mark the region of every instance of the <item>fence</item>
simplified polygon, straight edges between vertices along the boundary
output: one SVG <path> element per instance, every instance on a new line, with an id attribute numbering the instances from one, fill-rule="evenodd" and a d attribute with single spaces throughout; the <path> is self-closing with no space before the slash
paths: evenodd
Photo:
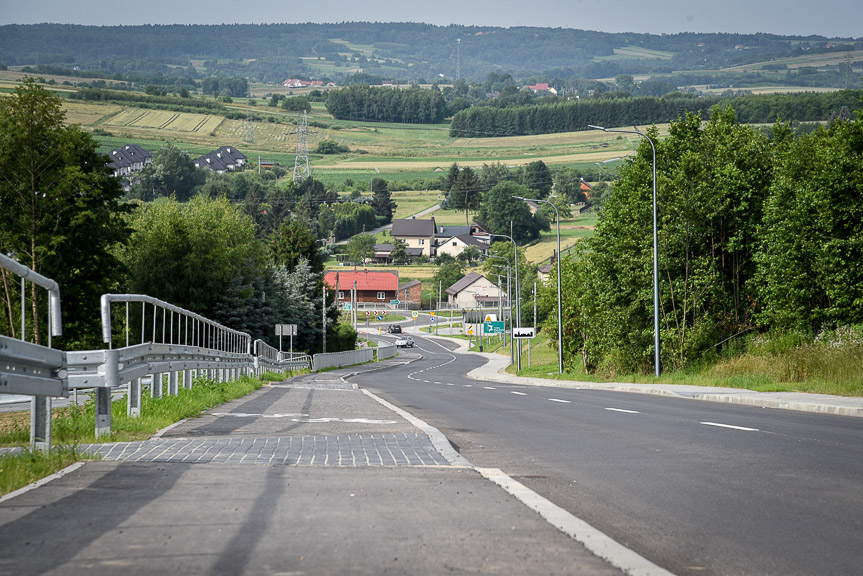
<path id="1" fill-rule="evenodd" d="M 336 368 L 365 363 L 373 361 L 374 357 L 374 350 L 369 348 L 361 349 L 342 352 L 315 354 L 313 358 L 313 370 L 317 371 L 328 368 Z"/>
<path id="2" fill-rule="evenodd" d="M 283 373 L 287 371 L 297 371 L 305 369 L 311 369 L 312 364 L 312 360 L 310 356 L 303 354 L 287 354 L 280 352 L 267 344 L 262 340 L 259 339 L 254 341 L 254 365 L 255 373 L 258 377 L 266 371 Z"/>
<path id="3" fill-rule="evenodd" d="M 388 358 L 396 356 L 398 353 L 398 348 L 394 345 L 389 345 L 385 346 L 379 346 L 376 350 L 376 357 L 378 361 Z"/>
<path id="4" fill-rule="evenodd" d="M 63 352 L 51 348 L 52 336 L 62 336 L 62 323 L 59 288 L 56 282 L 39 274 L 4 255 L 0 254 L 0 267 L 21 277 L 21 340 L 0 335 L 0 393 L 31 396 L 31 431 L 30 444 L 32 449 L 47 449 L 50 445 L 51 415 L 51 397 L 68 397 L 68 387 L 63 375 L 66 360 Z M 26 281 L 48 290 L 48 347 L 26 341 Z M 39 324 L 34 317 L 34 326 Z"/>

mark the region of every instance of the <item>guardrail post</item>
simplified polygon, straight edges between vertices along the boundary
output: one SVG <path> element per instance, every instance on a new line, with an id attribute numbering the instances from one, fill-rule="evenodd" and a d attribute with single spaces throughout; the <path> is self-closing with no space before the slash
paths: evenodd
<path id="1" fill-rule="evenodd" d="M 141 411 L 142 390 L 141 382 L 141 378 L 135 378 L 129 384 L 129 392 L 127 396 L 127 415 L 131 417 L 140 417 Z"/>
<path id="2" fill-rule="evenodd" d="M 161 398 L 163 393 L 163 373 L 152 374 L 151 395 L 152 398 Z"/>
<path id="3" fill-rule="evenodd" d="M 183 369 L 183 387 L 188 390 L 192 390 L 192 370 L 188 369 Z"/>
<path id="4" fill-rule="evenodd" d="M 102 371 L 104 375 L 105 386 L 96 388 L 95 391 L 95 436 L 98 438 L 104 435 L 110 435 L 111 431 L 111 403 L 112 389 L 120 385 L 119 378 L 119 351 L 115 349 L 105 350 L 105 362 L 102 367 Z"/>
<path id="5" fill-rule="evenodd" d="M 171 371 L 169 379 L 169 395 L 176 396 L 180 393 L 178 392 L 179 388 L 178 381 L 179 375 L 178 371 Z"/>
<path id="6" fill-rule="evenodd" d="M 31 450 L 37 450 L 46 451 L 50 450 L 51 432 L 51 397 L 35 396 L 31 400 L 31 433 L 30 442 Z"/>

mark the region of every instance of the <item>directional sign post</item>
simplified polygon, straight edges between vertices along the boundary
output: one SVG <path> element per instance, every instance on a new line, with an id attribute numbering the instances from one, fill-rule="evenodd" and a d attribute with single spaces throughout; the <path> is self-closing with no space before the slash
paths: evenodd
<path id="1" fill-rule="evenodd" d="M 400 300 L 396 299 L 394 299 L 390 301 L 390 304 L 394 306 L 398 306 L 400 304 Z"/>
<path id="2" fill-rule="evenodd" d="M 517 339 L 521 339 L 528 338 L 526 339 L 534 338 L 536 334 L 536 330 L 535 327 L 516 327 L 512 329 L 512 338 Z"/>
<path id="3" fill-rule="evenodd" d="M 483 323 L 483 335 L 496 334 L 500 334 L 504 333 L 505 329 L 505 323 L 502 321 L 488 321 Z"/>

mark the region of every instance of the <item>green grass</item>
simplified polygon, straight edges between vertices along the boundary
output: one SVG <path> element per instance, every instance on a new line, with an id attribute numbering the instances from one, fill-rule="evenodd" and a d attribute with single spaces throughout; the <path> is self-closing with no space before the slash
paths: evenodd
<path id="1" fill-rule="evenodd" d="M 76 445 L 86 443 L 140 440 L 147 438 L 160 429 L 186 418 L 197 417 L 203 411 L 236 398 L 244 396 L 262 386 L 261 380 L 245 377 L 236 381 L 219 383 L 209 379 L 200 378 L 196 380 L 191 390 L 180 388 L 178 395 L 153 398 L 146 394 L 142 395 L 141 418 L 127 417 L 125 398 L 112 402 L 112 430 L 109 436 L 95 438 L 95 425 L 94 406 L 91 400 L 81 405 L 54 410 L 52 424 L 52 443 L 58 445 Z M 23 446 L 29 442 L 29 420 L 6 427 L 0 438 L 0 446 Z M 285 378 L 280 375 L 275 375 L 279 381 Z"/>
<path id="2" fill-rule="evenodd" d="M 649 374 L 584 373 L 578 360 L 573 368 L 562 375 L 558 375 L 558 358 L 556 348 L 550 344 L 545 334 L 540 332 L 532 341 L 531 367 L 527 369 L 526 346 L 523 347 L 522 368 L 518 375 L 561 380 L 601 382 L 655 383 L 735 388 L 764 392 L 800 392 L 851 397 L 863 397 L 863 347 L 858 343 L 839 345 L 809 343 L 777 349 L 764 345 L 752 347 L 749 352 L 730 359 L 723 359 L 709 365 L 664 373 L 658 379 Z M 509 366 L 507 372 L 516 373 L 515 366 Z"/>
<path id="3" fill-rule="evenodd" d="M 76 462 L 90 457 L 81 453 L 77 448 L 52 448 L 51 452 L 25 450 L 21 452 L 0 455 L 0 496 L 7 494 L 48 476 Z"/>

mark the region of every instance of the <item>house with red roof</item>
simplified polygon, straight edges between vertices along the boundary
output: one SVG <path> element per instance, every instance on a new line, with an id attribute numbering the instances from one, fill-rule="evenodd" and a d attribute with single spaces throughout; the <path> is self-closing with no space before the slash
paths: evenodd
<path id="1" fill-rule="evenodd" d="M 356 281 L 357 303 L 388 304 L 392 300 L 397 299 L 399 288 L 399 282 L 398 271 L 389 270 L 383 271 L 370 271 L 365 269 L 361 271 L 326 271 L 324 277 L 324 284 L 329 288 L 336 291 L 336 300 L 341 303 L 349 303 L 351 299 L 351 292 Z"/>

